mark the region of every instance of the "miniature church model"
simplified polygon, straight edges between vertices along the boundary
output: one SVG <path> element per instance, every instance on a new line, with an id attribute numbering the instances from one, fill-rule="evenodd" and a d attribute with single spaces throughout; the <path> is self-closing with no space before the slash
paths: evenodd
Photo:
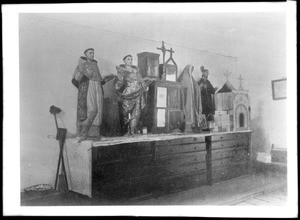
<path id="1" fill-rule="evenodd" d="M 230 73 L 226 72 L 224 75 L 226 76 L 226 81 L 222 88 L 214 94 L 215 108 L 215 126 L 218 131 L 231 131 L 250 130 L 250 113 L 249 111 L 250 107 L 249 102 L 248 91 L 244 90 L 241 83 L 242 79 L 240 75 L 240 79 L 239 77 L 240 83 L 239 88 L 236 90 L 228 80 Z"/>

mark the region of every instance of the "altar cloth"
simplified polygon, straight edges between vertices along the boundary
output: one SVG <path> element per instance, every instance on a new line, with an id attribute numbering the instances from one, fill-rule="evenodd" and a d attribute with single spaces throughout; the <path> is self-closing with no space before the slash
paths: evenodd
<path id="1" fill-rule="evenodd" d="M 92 181 L 92 156 L 91 152 L 92 146 L 93 141 L 87 140 L 89 141 L 84 141 L 77 145 L 78 138 L 74 138 L 72 139 L 66 139 L 66 142 L 64 150 L 64 157 L 66 172 L 68 183 L 68 189 L 75 192 L 91 197 Z"/>
<path id="2" fill-rule="evenodd" d="M 90 140 L 93 140 L 93 147 L 107 146 L 127 143 L 144 142 L 161 141 L 170 140 L 194 137 L 203 137 L 217 135 L 240 133 L 251 132 L 251 130 L 245 130 L 245 131 L 215 132 L 190 133 L 181 133 L 161 134 L 151 134 L 143 135 L 139 134 L 131 136 L 110 137 L 95 138 Z"/>

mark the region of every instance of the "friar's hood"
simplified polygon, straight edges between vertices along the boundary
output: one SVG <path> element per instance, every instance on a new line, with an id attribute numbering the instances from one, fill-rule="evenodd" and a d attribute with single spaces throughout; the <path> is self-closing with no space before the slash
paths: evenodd
<path id="1" fill-rule="evenodd" d="M 87 62 L 87 58 L 83 56 L 82 55 L 79 59 L 79 64 L 86 62 Z M 94 59 L 90 60 L 93 62 L 97 62 L 96 63 L 98 62 Z"/>

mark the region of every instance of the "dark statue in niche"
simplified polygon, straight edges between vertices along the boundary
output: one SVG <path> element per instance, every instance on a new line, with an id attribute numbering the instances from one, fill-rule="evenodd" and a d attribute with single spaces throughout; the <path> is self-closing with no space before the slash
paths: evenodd
<path id="1" fill-rule="evenodd" d="M 244 127 L 244 114 L 240 113 L 239 118 L 239 127 Z"/>

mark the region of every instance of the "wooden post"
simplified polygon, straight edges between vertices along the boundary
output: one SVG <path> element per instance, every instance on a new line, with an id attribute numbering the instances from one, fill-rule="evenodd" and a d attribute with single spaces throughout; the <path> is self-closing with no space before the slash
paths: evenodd
<path id="1" fill-rule="evenodd" d="M 149 188 L 152 193 L 152 194 L 156 199 L 159 195 L 161 190 L 160 187 L 160 178 L 156 175 L 154 175 L 152 179 L 151 177 L 150 184 L 151 184 Z M 157 173 L 158 169 L 159 169 L 158 162 L 158 157 L 157 153 L 158 149 L 157 143 L 158 142 L 155 141 L 151 142 L 152 159 L 152 163 L 153 173 Z"/>
<path id="2" fill-rule="evenodd" d="M 65 141 L 67 130 L 68 129 L 58 128 L 57 133 L 57 137 L 59 141 L 59 145 L 60 149 L 58 163 L 55 182 L 55 188 L 53 189 L 57 190 L 57 186 L 59 173 L 60 167 L 60 163 L 62 163 L 62 171 L 65 178 L 66 189 L 67 187 L 68 189 L 68 184 L 66 174 L 64 161 L 63 152 L 63 148 Z"/>
<path id="3" fill-rule="evenodd" d="M 249 141 L 248 140 L 249 148 L 249 152 L 250 158 L 248 171 L 251 176 L 253 171 L 253 167 L 252 158 L 253 160 L 252 155 L 253 157 L 252 152 L 252 146 L 251 141 L 252 143 L 251 138 L 251 131 L 248 135 Z"/>
<path id="4" fill-rule="evenodd" d="M 208 185 L 212 185 L 212 151 L 211 136 L 207 136 L 205 137 L 206 147 L 206 159 L 207 175 L 207 181 Z"/>
<path id="5" fill-rule="evenodd" d="M 164 45 L 164 41 L 162 41 L 162 47 L 161 48 L 157 48 L 157 49 L 162 51 L 163 53 L 163 76 L 160 78 L 164 78 L 164 77 L 166 73 L 165 68 L 165 56 L 166 50 Z"/>

